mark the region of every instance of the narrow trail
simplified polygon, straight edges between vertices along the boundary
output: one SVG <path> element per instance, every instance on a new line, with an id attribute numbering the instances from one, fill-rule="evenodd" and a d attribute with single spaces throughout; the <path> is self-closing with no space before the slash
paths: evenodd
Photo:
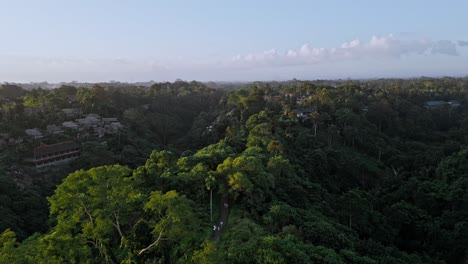
<path id="1" fill-rule="evenodd" d="M 227 224 L 229 208 L 228 197 L 224 195 L 220 202 L 219 207 L 219 209 L 220 215 L 215 227 L 220 227 L 215 229 L 214 231 L 214 239 L 217 243 L 218 242 L 222 234 L 223 230 Z"/>

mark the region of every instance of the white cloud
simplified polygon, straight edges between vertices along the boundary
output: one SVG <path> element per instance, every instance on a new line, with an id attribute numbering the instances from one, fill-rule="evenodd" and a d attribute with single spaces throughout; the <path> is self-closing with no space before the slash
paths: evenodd
<path id="1" fill-rule="evenodd" d="M 455 56 L 459 55 L 456 44 L 454 42 L 447 40 L 441 40 L 439 41 L 438 41 L 433 44 L 432 51 L 433 54 L 443 54 Z"/>
<path id="2" fill-rule="evenodd" d="M 346 42 L 341 45 L 342 46 L 340 47 L 344 49 L 357 47 L 361 45 L 361 42 L 357 39 L 353 40 L 349 42 Z"/>
<path id="3" fill-rule="evenodd" d="M 458 46 L 465 47 L 463 46 L 468 46 L 468 41 L 460 40 L 458 42 Z"/>
<path id="4" fill-rule="evenodd" d="M 398 73 L 420 75 L 440 74 L 443 67 L 443 74 L 466 74 L 466 53 L 462 52 L 463 47 L 468 47 L 468 41 L 432 40 L 415 36 L 414 34 L 391 34 L 382 36 L 374 36 L 366 40 L 356 38 L 332 47 L 321 47 L 308 43 L 295 48 L 282 51 L 274 49 L 246 54 L 239 54 L 230 58 L 222 57 L 208 57 L 187 59 L 182 56 L 170 58 L 141 57 L 137 58 L 117 55 L 107 58 L 36 57 L 18 54 L 0 53 L 0 81 L 62 81 L 77 80 L 95 81 L 118 80 L 124 81 L 139 80 L 173 80 L 177 78 L 213 80 L 249 80 L 275 78 L 285 78 L 301 76 L 345 77 L 356 76 L 385 76 Z M 439 66 L 441 62 L 445 62 L 444 67 Z"/>
<path id="5" fill-rule="evenodd" d="M 366 42 L 356 39 L 343 43 L 338 47 L 332 47 L 328 48 L 320 47 L 315 47 L 307 43 L 296 49 L 290 49 L 283 53 L 273 50 L 257 53 L 252 53 L 244 55 L 237 55 L 231 60 L 230 64 L 236 66 L 254 67 L 259 66 L 278 66 L 315 64 L 332 61 L 355 60 L 370 58 L 378 59 L 391 58 L 398 58 L 413 55 L 428 55 L 432 54 L 449 55 L 455 56 L 459 55 L 457 47 L 468 46 L 468 42 L 458 41 L 458 46 L 456 41 L 444 40 L 434 41 L 422 38 L 418 39 L 412 39 L 399 35 L 397 36 L 391 34 L 384 36 L 372 36 L 370 40 Z"/>

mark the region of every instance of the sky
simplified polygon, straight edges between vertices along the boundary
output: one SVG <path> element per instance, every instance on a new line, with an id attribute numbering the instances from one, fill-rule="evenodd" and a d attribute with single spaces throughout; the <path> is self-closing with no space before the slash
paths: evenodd
<path id="1" fill-rule="evenodd" d="M 177 79 L 207 81 L 238 81 L 308 79 L 367 78 L 437 76 L 468 76 L 468 1 L 464 0 L 381 0 L 329 0 L 325 1 L 303 0 L 234 0 L 230 1 L 208 0 L 40 0 L 0 0 L 0 82 L 123 81 L 127 82 L 146 81 L 173 81 Z"/>

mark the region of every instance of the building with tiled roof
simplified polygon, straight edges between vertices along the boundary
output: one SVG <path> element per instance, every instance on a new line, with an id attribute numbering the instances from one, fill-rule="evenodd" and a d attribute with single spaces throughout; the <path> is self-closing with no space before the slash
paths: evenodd
<path id="1" fill-rule="evenodd" d="M 42 144 L 34 149 L 33 154 L 33 161 L 36 167 L 41 167 L 51 165 L 53 165 L 67 161 L 69 161 L 80 156 L 80 147 L 77 143 L 69 141 L 71 142 L 64 142 L 50 145 Z"/>

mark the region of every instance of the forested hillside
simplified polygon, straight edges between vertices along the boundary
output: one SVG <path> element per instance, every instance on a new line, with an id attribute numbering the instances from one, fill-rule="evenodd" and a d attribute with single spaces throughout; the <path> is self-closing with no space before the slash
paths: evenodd
<path id="1" fill-rule="evenodd" d="M 407 80 L 393 79 L 362 81 L 301 81 L 252 83 L 231 91 L 214 89 L 197 82 L 156 83 L 151 88 L 99 86 L 84 88 L 65 86 L 52 90 L 35 89 L 27 91 L 12 85 L 0 86 L 1 121 L 0 131 L 5 139 L 0 151 L 0 210 L 2 217 L 0 221 L 0 263 L 340 263 L 468 263 L 468 79 L 443 78 L 439 79 L 422 78 Z M 40 129 L 69 120 L 60 111 L 65 108 L 79 109 L 80 117 L 92 113 L 119 119 L 122 127 L 118 132 L 102 135 L 83 130 L 35 139 L 28 138 L 23 131 L 32 127 Z M 55 143 L 71 139 L 81 145 L 81 156 L 69 163 L 38 170 L 25 161 L 30 150 L 42 142 Z"/>

